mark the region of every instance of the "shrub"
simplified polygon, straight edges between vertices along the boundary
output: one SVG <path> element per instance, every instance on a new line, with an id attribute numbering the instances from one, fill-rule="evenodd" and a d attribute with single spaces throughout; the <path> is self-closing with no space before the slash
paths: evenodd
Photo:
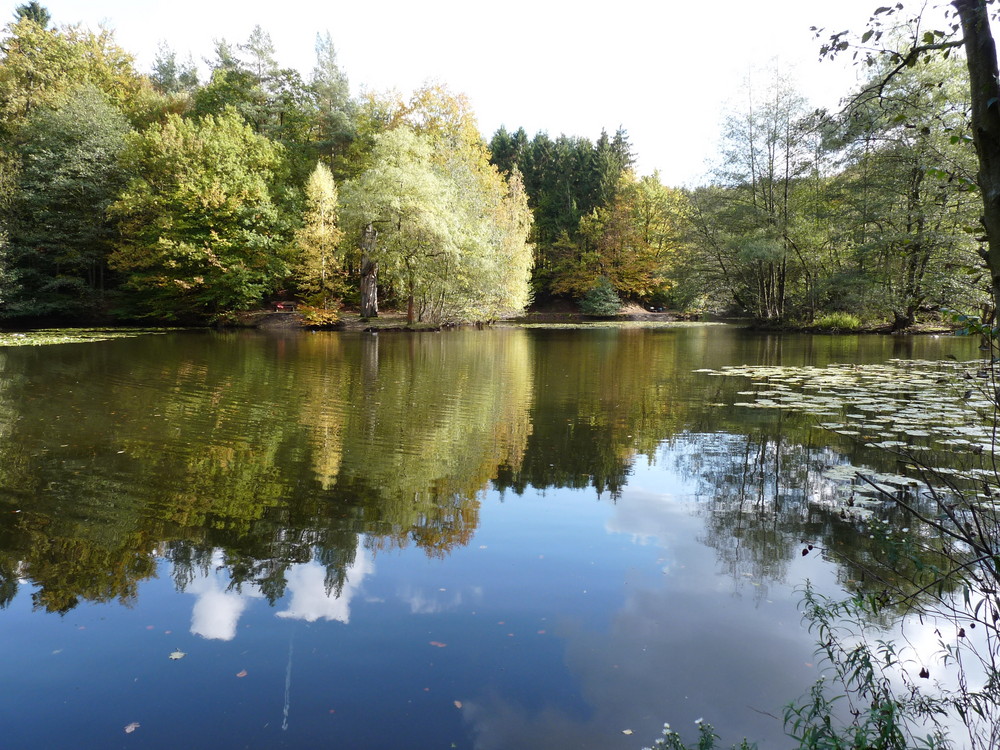
<path id="1" fill-rule="evenodd" d="M 319 328 L 332 326 L 339 322 L 340 318 L 338 310 L 332 309 L 327 309 L 316 307 L 301 305 L 298 310 L 307 326 Z"/>
<path id="2" fill-rule="evenodd" d="M 814 322 L 814 327 L 818 329 L 838 331 L 841 330 L 856 330 L 861 327 L 861 320 L 856 316 L 850 313 L 842 312 L 833 312 L 822 316 Z"/>
<path id="3" fill-rule="evenodd" d="M 620 311 L 622 304 L 620 298 L 609 280 L 602 276 L 594 287 L 583 296 L 579 303 L 580 309 L 585 315 L 600 316 L 608 316 L 615 315 Z"/>

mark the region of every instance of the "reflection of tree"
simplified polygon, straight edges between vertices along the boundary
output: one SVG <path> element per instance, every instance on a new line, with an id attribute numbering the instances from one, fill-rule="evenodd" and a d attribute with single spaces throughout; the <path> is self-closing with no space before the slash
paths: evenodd
<path id="1" fill-rule="evenodd" d="M 715 550 L 721 567 L 738 587 L 747 580 L 756 587 L 755 597 L 764 598 L 768 581 L 784 581 L 792 559 L 814 544 L 838 566 L 838 580 L 847 590 L 872 592 L 872 582 L 890 582 L 903 591 L 915 591 L 915 569 L 933 570 L 943 560 L 924 550 L 918 559 L 899 554 L 900 544 L 887 545 L 882 534 L 871 535 L 869 525 L 843 499 L 843 490 L 823 474 L 831 467 L 844 464 L 885 470 L 892 467 L 893 457 L 848 444 L 843 453 L 825 444 L 830 435 L 811 427 L 809 418 L 771 413 L 770 422 L 742 433 L 685 434 L 674 441 L 678 473 L 695 482 L 705 523 L 703 542 Z M 905 534 L 892 524 L 892 509 L 877 515 L 887 519 L 897 538 L 918 534 L 918 529 L 907 529 Z"/>
<path id="2" fill-rule="evenodd" d="M 12 511 L 0 515 L 0 602 L 12 600 L 19 577 L 37 585 L 36 605 L 65 612 L 81 600 L 132 599 L 139 581 L 155 573 L 155 548 L 173 561 L 175 581 L 182 587 L 221 557 L 235 588 L 251 584 L 273 602 L 283 595 L 289 566 L 315 559 L 325 565 L 328 593 L 341 592 L 360 543 L 374 550 L 414 543 L 435 556 L 468 542 L 478 523 L 478 498 L 501 464 L 519 464 L 529 430 L 528 413 L 531 385 L 527 343 L 521 332 L 507 331 L 486 349 L 439 336 L 360 337 L 308 336 L 275 339 L 239 334 L 182 336 L 133 340 L 124 345 L 50 348 L 44 352 L 15 349 L 7 356 L 0 395 L 0 509 Z"/>
<path id="3" fill-rule="evenodd" d="M 756 587 L 756 594 L 760 599 L 765 595 L 767 582 L 784 580 L 790 560 L 803 549 L 803 540 L 814 538 L 824 532 L 836 513 L 833 489 L 823 473 L 828 467 L 844 460 L 828 449 L 793 442 L 784 437 L 778 425 L 774 429 L 751 431 L 744 435 L 725 433 L 684 435 L 675 445 L 679 473 L 695 481 L 698 496 L 703 499 L 704 543 L 715 549 L 721 567 L 738 585 L 749 580 Z"/>
<path id="4" fill-rule="evenodd" d="M 327 470 L 321 477 L 339 496 L 355 498 L 362 507 L 366 524 L 377 533 L 371 545 L 402 544 L 408 538 L 428 550 L 439 552 L 467 542 L 478 523 L 478 495 L 496 475 L 498 464 L 519 464 L 530 429 L 528 410 L 532 389 L 528 346 L 522 331 L 499 331 L 482 347 L 482 333 L 456 333 L 445 336 L 367 336 L 354 341 L 357 358 L 326 359 L 322 389 L 337 389 L 341 422 L 337 439 L 331 442 L 329 421 L 311 420 L 313 456 L 330 449 L 338 453 L 336 482 Z M 309 346 L 324 347 L 324 340 L 308 341 Z"/>
<path id="5" fill-rule="evenodd" d="M 632 462 L 639 452 L 652 456 L 658 443 L 682 424 L 686 411 L 686 399 L 680 395 L 680 383 L 689 381 L 689 372 L 681 362 L 677 336 L 638 330 L 534 331 L 533 342 L 537 353 L 534 359 L 535 398 L 532 415 L 533 432 L 528 439 L 523 465 L 505 465 L 496 484 L 522 493 L 528 485 L 582 488 L 592 486 L 600 493 L 607 491 L 616 497 L 627 481 Z"/>
<path id="6" fill-rule="evenodd" d="M 657 461 L 664 439 L 686 446 L 681 466 L 709 499 L 705 537 L 732 575 L 779 579 L 805 538 L 832 549 L 851 546 L 867 565 L 892 568 L 874 543 L 826 500 L 822 469 L 845 455 L 856 465 L 879 466 L 877 457 L 813 427 L 814 417 L 761 410 L 720 409 L 709 404 L 737 402 L 740 378 L 713 378 L 692 371 L 734 362 L 875 358 L 899 353 L 880 340 L 866 354 L 855 339 L 836 340 L 837 353 L 788 348 L 786 339 L 707 328 L 687 330 L 461 331 L 432 334 L 327 335 L 175 334 L 94 344 L 3 350 L 0 359 L 0 603 L 11 600 L 19 579 L 37 585 L 37 605 L 63 612 L 80 600 L 131 599 L 140 580 L 153 575 L 154 550 L 171 558 L 178 586 L 222 559 L 234 587 L 252 586 L 272 601 L 283 595 L 290 566 L 316 559 L 325 566 L 328 592 L 340 592 L 360 547 L 374 551 L 413 544 L 436 556 L 468 542 L 479 523 L 479 498 L 492 480 L 497 488 L 592 487 L 615 494 L 624 486 L 638 456 Z M 863 581 L 864 569 L 843 567 L 844 581 Z"/>

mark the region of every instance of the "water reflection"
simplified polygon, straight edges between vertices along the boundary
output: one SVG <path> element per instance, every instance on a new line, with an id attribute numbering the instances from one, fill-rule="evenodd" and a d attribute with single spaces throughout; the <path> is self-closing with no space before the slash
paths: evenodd
<path id="1" fill-rule="evenodd" d="M 10 602 L 20 578 L 33 581 L 35 606 L 64 613 L 82 601 L 133 601 L 138 582 L 154 575 L 154 551 L 170 558 L 178 587 L 194 585 L 194 568 L 226 567 L 231 590 L 251 590 L 273 604 L 285 594 L 295 565 L 320 564 L 324 590 L 342 594 L 362 556 L 413 544 L 436 556 L 469 542 L 478 525 L 480 496 L 488 486 L 521 494 L 531 487 L 593 488 L 616 499 L 627 485 L 636 461 L 656 462 L 658 446 L 680 434 L 696 448 L 678 455 L 673 471 L 697 479 L 700 495 L 713 498 L 703 537 L 730 575 L 780 580 L 801 539 L 834 535 L 823 470 L 856 448 L 836 446 L 806 418 L 717 409 L 740 386 L 691 374 L 693 369 L 734 361 L 799 363 L 875 359 L 942 348 L 937 340 L 838 338 L 743 336 L 706 327 L 684 331 L 645 330 L 460 332 L 441 336 L 312 335 L 273 339 L 244 334 L 184 335 L 40 349 L 10 349 L 3 353 L 0 395 L 0 497 L 6 510 L 0 525 L 0 597 Z"/>
<path id="2" fill-rule="evenodd" d="M 812 651 L 800 627 L 791 588 L 805 577 L 849 588 L 864 587 L 865 568 L 892 569 L 860 525 L 836 505 L 823 472 L 832 464 L 878 462 L 877 456 L 793 413 L 719 408 L 736 400 L 738 378 L 708 378 L 693 371 L 733 363 L 810 364 L 880 361 L 891 356 L 974 356 L 975 341 L 759 336 L 709 327 L 672 330 L 531 331 L 511 329 L 420 335 L 332 335 L 180 334 L 93 344 L 0 350 L 0 604 L 13 619 L 20 593 L 37 611 L 87 614 L 87 604 L 118 602 L 140 609 L 161 583 L 181 592 L 184 627 L 200 640 L 269 656 L 258 666 L 285 692 L 289 629 L 315 634 L 310 660 L 295 673 L 317 693 L 329 673 L 351 675 L 337 709 L 349 746 L 393 746 L 377 729 L 412 710 L 411 746 L 542 747 L 634 747 L 620 732 L 629 727 L 646 742 L 672 713 L 729 717 L 740 732 L 759 738 L 780 737 L 780 727 L 763 714 L 795 696 L 815 675 L 798 654 Z M 808 540 L 829 550 L 850 549 L 860 564 L 800 553 Z M 298 746 L 328 730 L 309 725 Z M 377 694 L 388 708 L 362 705 L 362 697 Z M 315 723 L 335 708 L 315 706 Z"/>

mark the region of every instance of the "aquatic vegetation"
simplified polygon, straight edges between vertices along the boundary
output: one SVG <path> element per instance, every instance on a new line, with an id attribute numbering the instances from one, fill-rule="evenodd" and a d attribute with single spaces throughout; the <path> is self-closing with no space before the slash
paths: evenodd
<path id="1" fill-rule="evenodd" d="M 827 469 L 824 476 L 849 488 L 852 515 L 861 519 L 874 546 L 872 558 L 884 567 L 865 566 L 871 590 L 840 602 L 817 595 L 806 585 L 803 605 L 804 617 L 818 637 L 820 655 L 831 674 L 819 680 L 808 696 L 786 708 L 785 729 L 803 747 L 950 747 L 947 723 L 964 724 L 970 748 L 994 748 L 1000 739 L 997 716 L 999 676 L 996 667 L 998 653 L 1000 510 L 996 456 L 997 401 L 996 372 L 989 362 L 894 360 L 874 365 L 834 365 L 827 367 L 736 367 L 702 371 L 713 375 L 747 377 L 754 389 L 739 393 L 748 399 L 735 405 L 756 409 L 787 409 L 817 418 L 817 426 L 900 459 L 899 466 L 912 477 L 870 472 L 847 463 Z M 904 637 L 899 643 L 885 637 L 886 614 L 913 613 L 930 622 L 938 639 L 936 655 L 919 654 Z M 832 704 L 846 698 L 853 720 L 840 722 Z M 932 670 L 943 672 L 948 679 L 924 686 Z M 905 522 L 893 524 L 880 512 L 892 509 Z M 850 557 L 858 554 L 827 548 L 822 553 Z M 810 542 L 801 553 L 807 555 L 818 547 Z"/>
<path id="2" fill-rule="evenodd" d="M 754 390 L 739 391 L 739 395 L 752 397 L 732 404 L 747 409 L 785 409 L 824 419 L 817 425 L 834 433 L 858 439 L 868 447 L 912 450 L 943 449 L 955 452 L 990 453 L 994 451 L 993 430 L 994 404 L 987 391 L 989 379 L 981 361 L 964 362 L 892 359 L 884 363 L 868 365 L 839 364 L 822 367 L 741 366 L 696 370 L 710 375 L 749 378 Z"/>
<path id="3" fill-rule="evenodd" d="M 0 347 L 23 346 L 35 346 L 55 344 L 86 343 L 123 338 L 133 338 L 138 336 L 167 333 L 179 329 L 173 328 L 88 328 L 86 329 L 44 329 L 27 332 L 0 332 Z"/>

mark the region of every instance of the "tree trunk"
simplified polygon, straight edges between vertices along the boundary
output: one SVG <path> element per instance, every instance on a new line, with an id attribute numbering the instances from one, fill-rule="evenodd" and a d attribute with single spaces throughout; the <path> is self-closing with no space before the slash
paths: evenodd
<path id="1" fill-rule="evenodd" d="M 986 234 L 987 249 L 982 253 L 990 272 L 994 309 L 1000 299 L 1000 89 L 996 45 L 991 32 L 986 0 L 951 0 L 960 18 L 964 37 L 964 45 L 970 77 L 971 109 L 971 127 L 979 164 L 977 180 L 981 193 L 984 211 L 982 221 Z"/>
<path id="2" fill-rule="evenodd" d="M 370 222 L 364 229 L 362 237 L 362 254 L 360 287 L 361 307 L 361 318 L 378 317 L 377 275 L 378 271 L 378 263 L 373 258 L 377 241 L 377 231 Z"/>
<path id="3" fill-rule="evenodd" d="M 412 326 L 415 320 L 414 299 L 414 283 L 411 272 L 408 282 L 407 309 L 407 323 Z"/>

